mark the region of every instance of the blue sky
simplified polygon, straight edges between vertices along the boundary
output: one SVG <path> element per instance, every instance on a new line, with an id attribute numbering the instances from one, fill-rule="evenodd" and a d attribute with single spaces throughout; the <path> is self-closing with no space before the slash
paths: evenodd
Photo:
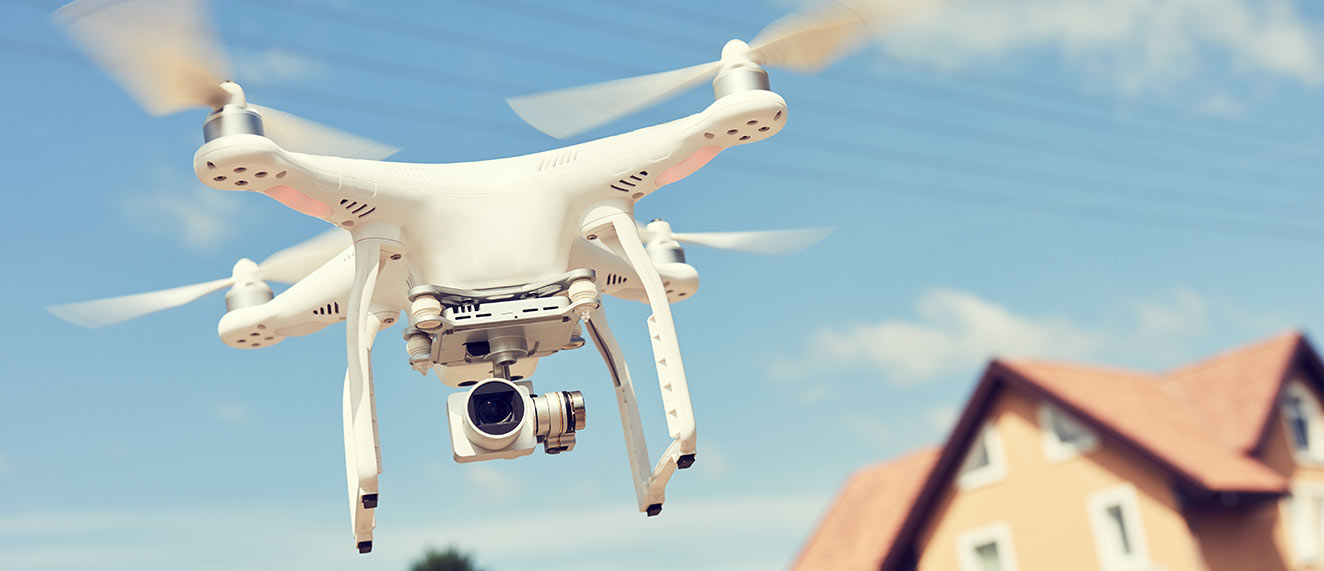
<path id="1" fill-rule="evenodd" d="M 53 318 L 44 306 L 223 278 L 239 257 L 259 258 L 322 231 L 323 224 L 257 195 L 209 191 L 191 173 L 202 112 L 150 118 L 51 26 L 48 15 L 60 1 L 8 0 L 0 3 L 0 65 L 9 81 L 3 91 L 9 268 L 0 296 L 8 323 L 0 432 L 0 566 L 9 569 L 402 569 L 428 545 L 459 545 L 491 568 L 661 568 L 680 561 L 693 568 L 769 568 L 788 563 L 850 470 L 940 440 L 989 355 L 1023 355 L 1161 369 L 1291 327 L 1322 331 L 1324 135 L 1324 12 L 1317 3 L 1234 0 L 949 2 L 889 25 L 875 44 L 817 76 L 773 72 L 772 85 L 789 102 L 789 124 L 777 138 L 724 153 L 701 172 L 639 203 L 639 218 L 666 217 L 679 232 L 834 226 L 837 232 L 809 250 L 781 259 L 688 248 L 704 284 L 696 298 L 674 305 L 699 425 L 699 462 L 673 479 L 662 517 L 637 514 L 608 378 L 592 349 L 544 359 L 534 380 L 540 390 L 584 390 L 590 422 L 573 453 L 460 466 L 451 460 L 444 417 L 445 386 L 410 371 L 397 328 L 381 334 L 374 354 L 384 467 L 375 551 L 364 558 L 353 552 L 345 504 L 340 426 L 343 326 L 258 351 L 230 350 L 215 335 L 222 295 L 106 329 L 85 330 Z M 561 145 L 520 122 L 501 97 L 710 62 L 728 38 L 750 38 L 796 2 L 402 2 L 221 0 L 213 9 L 250 99 L 405 148 L 399 161 L 449 162 L 525 154 Z M 582 136 L 586 140 L 694 113 L 712 98 L 704 88 Z M 607 307 L 632 363 L 647 363 L 643 305 L 617 301 Z M 655 454 L 666 436 L 653 375 L 639 364 L 636 381 Z"/>

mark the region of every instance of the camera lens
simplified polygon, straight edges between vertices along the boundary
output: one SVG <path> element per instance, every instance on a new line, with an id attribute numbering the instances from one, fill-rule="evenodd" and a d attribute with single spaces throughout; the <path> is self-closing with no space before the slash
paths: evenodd
<path id="1" fill-rule="evenodd" d="M 515 385 L 503 379 L 489 379 L 478 384 L 471 390 L 467 400 L 467 409 L 468 425 L 483 435 L 483 439 L 494 438 L 502 440 L 518 431 L 525 417 L 525 409 L 524 398 Z"/>
<path id="2" fill-rule="evenodd" d="M 513 409 L 508 398 L 492 395 L 485 395 L 476 400 L 476 420 L 480 426 L 505 422 L 509 421 L 513 415 Z"/>

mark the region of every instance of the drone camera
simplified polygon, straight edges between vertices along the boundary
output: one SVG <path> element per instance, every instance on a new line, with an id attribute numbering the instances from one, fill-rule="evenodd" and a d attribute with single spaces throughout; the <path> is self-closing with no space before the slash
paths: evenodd
<path id="1" fill-rule="evenodd" d="M 469 462 L 500 458 L 514 458 L 530 454 L 541 442 L 549 455 L 574 450 L 575 433 L 586 426 L 586 410 L 582 394 L 578 391 L 557 391 L 541 395 L 530 395 L 527 382 L 516 383 L 502 378 L 490 378 L 473 385 L 468 391 L 451 395 L 447 402 L 454 457 L 457 462 Z"/>

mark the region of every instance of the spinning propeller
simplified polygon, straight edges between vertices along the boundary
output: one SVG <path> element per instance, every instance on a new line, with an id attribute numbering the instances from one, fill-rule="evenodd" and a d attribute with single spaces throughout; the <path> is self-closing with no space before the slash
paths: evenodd
<path id="1" fill-rule="evenodd" d="M 261 115 L 265 136 L 293 151 L 365 159 L 383 159 L 397 152 L 396 148 L 334 129 L 290 114 L 248 103 L 239 85 L 232 81 L 230 64 L 206 13 L 205 0 L 78 0 L 58 9 L 55 19 L 90 57 L 102 66 L 150 115 L 162 116 L 193 108 L 221 109 L 230 106 L 256 111 Z"/>
<path id="2" fill-rule="evenodd" d="M 808 73 L 816 72 L 862 45 L 867 38 L 873 24 L 895 9 L 896 4 L 872 0 L 869 5 L 859 0 L 848 3 L 828 2 L 788 15 L 768 26 L 749 43 L 733 39 L 723 47 L 720 60 L 675 70 L 554 91 L 508 98 L 509 106 L 529 124 L 553 137 L 565 138 L 625 116 L 684 92 L 708 80 L 742 67 L 770 66 Z M 891 10 L 881 9 L 880 4 L 887 4 Z"/>
<path id="3" fill-rule="evenodd" d="M 656 219 L 648 224 L 638 223 L 640 235 L 645 243 L 662 242 L 671 240 L 714 248 L 766 255 L 788 255 L 804 249 L 820 241 L 834 230 L 830 228 L 813 228 L 759 231 L 714 232 L 672 232 L 670 224 L 666 220 Z"/>
<path id="4" fill-rule="evenodd" d="M 48 311 L 69 322 L 89 328 L 104 327 L 191 302 L 208 294 L 231 286 L 264 281 L 295 283 L 350 246 L 349 234 L 337 227 L 296 245 L 273 254 L 258 264 L 245 258 L 236 263 L 231 277 L 157 291 L 47 307 Z"/>

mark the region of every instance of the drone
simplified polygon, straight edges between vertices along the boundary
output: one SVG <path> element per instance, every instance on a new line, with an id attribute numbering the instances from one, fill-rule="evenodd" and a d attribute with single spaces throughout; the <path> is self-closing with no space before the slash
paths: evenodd
<path id="1" fill-rule="evenodd" d="M 531 126 L 561 139 L 610 122 L 711 80 L 715 102 L 694 115 L 608 137 L 524 156 L 461 163 L 423 164 L 383 161 L 398 149 L 249 102 L 245 90 L 229 78 L 228 65 L 202 0 L 77 0 L 56 12 L 60 25 L 151 114 L 163 115 L 196 108 L 208 109 L 192 169 L 201 182 L 215 190 L 259 192 L 297 212 L 323 220 L 337 228 L 257 262 L 242 258 L 227 278 L 150 293 L 51 307 L 52 313 L 86 326 L 106 325 L 186 303 L 228 287 L 218 332 L 224 344 L 255 350 L 344 321 L 347 357 L 342 411 L 351 525 L 359 553 L 371 552 L 382 469 L 370 355 L 378 333 L 406 315 L 402 334 L 411 368 L 460 389 L 446 398 L 454 460 L 468 462 L 525 456 L 542 444 L 546 453 L 568 452 L 586 423 L 586 407 L 580 391 L 533 392 L 531 377 L 539 359 L 593 342 L 605 363 L 615 390 L 639 512 L 660 514 L 669 478 L 696 462 L 698 437 L 671 304 L 692 296 L 698 288 L 698 271 L 686 263 L 681 242 L 767 253 L 788 253 L 825 237 L 826 229 L 688 234 L 673 231 L 668 221 L 636 222 L 635 203 L 697 171 L 725 150 L 778 135 L 787 122 L 787 103 L 771 89 L 766 66 L 813 73 L 862 44 L 880 13 L 859 5 L 823 4 L 777 20 L 751 41 L 729 40 L 717 61 L 651 75 L 507 99 L 509 106 Z M 652 312 L 646 320 L 670 442 L 655 464 L 648 453 L 630 372 L 606 319 L 603 295 L 644 302 Z M 276 296 L 267 281 L 293 284 Z"/>

